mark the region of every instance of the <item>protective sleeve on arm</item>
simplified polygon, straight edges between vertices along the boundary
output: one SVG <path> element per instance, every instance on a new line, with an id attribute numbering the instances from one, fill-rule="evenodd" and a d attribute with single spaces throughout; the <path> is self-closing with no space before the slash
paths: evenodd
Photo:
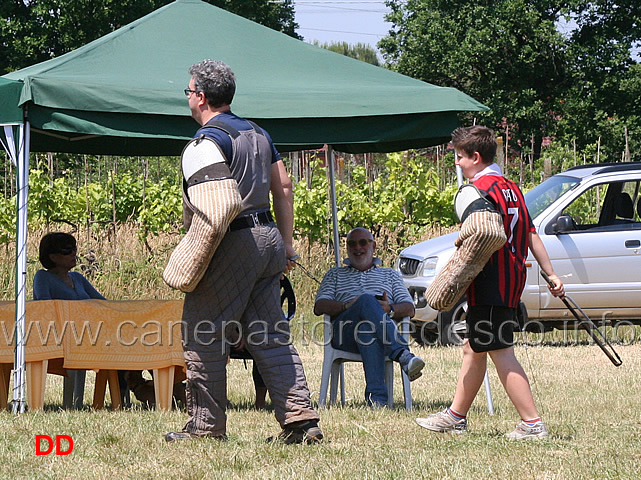
<path id="1" fill-rule="evenodd" d="M 492 255 L 506 243 L 507 239 L 504 229 L 501 215 L 497 212 L 483 210 L 470 213 L 463 223 L 458 237 L 455 244 L 458 248 L 448 262 L 438 274 L 434 281 L 426 291 L 425 298 L 430 306 L 436 310 L 447 311 L 451 309 L 461 297 L 471 283 L 481 271 Z"/>
<path id="2" fill-rule="evenodd" d="M 186 293 L 194 290 L 205 273 L 216 249 L 227 232 L 230 223 L 240 213 L 242 200 L 236 180 L 232 178 L 222 156 L 218 154 L 219 148 L 213 141 L 201 139 L 192 139 L 183 152 L 182 159 L 183 175 L 186 180 L 183 193 L 186 211 L 190 212 L 188 231 L 172 253 L 163 274 L 164 281 L 170 286 Z M 193 177 L 198 177 L 196 182 Z"/>

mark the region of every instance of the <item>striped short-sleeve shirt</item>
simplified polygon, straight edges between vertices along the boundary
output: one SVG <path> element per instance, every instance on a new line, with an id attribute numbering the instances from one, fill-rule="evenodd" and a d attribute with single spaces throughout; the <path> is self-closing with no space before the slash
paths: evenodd
<path id="1" fill-rule="evenodd" d="M 350 266 L 335 267 L 329 270 L 325 275 L 316 296 L 316 301 L 323 299 L 345 302 L 349 301 L 355 297 L 363 294 L 380 295 L 386 292 L 390 304 L 412 302 L 412 298 L 399 275 L 394 269 L 380 267 L 376 265 L 365 271 L 361 271 Z"/>

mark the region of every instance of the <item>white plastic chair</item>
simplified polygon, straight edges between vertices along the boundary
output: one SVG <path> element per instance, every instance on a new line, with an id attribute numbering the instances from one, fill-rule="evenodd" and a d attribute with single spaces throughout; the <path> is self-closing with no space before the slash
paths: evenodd
<path id="1" fill-rule="evenodd" d="M 324 315 L 323 325 L 324 339 L 324 357 L 322 369 L 322 377 L 320 391 L 319 406 L 323 408 L 326 404 L 328 386 L 330 395 L 330 405 L 336 402 L 338 382 L 340 377 L 341 399 L 341 404 L 345 405 L 345 384 L 343 363 L 348 362 L 362 362 L 361 354 L 335 349 L 331 344 L 332 332 L 331 319 L 329 315 Z M 387 387 L 388 395 L 387 406 L 393 408 L 393 387 L 394 373 L 392 360 L 386 359 L 385 364 L 385 383 Z M 401 369 L 405 404 L 407 410 L 412 410 L 412 400 L 409 376 Z M 397 324 L 402 338 L 409 342 L 410 321 L 409 317 L 405 317 Z"/>

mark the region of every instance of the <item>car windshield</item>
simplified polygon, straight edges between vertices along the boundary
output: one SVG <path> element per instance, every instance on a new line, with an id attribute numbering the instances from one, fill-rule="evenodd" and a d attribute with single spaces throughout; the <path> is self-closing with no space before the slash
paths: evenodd
<path id="1" fill-rule="evenodd" d="M 560 175 L 555 175 L 537 186 L 525 194 L 524 198 L 530 214 L 532 218 L 535 218 L 549 206 L 558 199 L 565 193 L 579 183 L 580 179 L 575 177 Z"/>

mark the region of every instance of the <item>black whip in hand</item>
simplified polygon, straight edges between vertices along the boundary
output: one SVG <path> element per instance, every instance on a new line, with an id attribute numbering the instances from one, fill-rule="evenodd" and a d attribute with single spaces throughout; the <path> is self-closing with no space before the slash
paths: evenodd
<path id="1" fill-rule="evenodd" d="M 579 323 L 588 333 L 615 366 L 619 367 L 622 363 L 621 359 L 605 336 L 598 327 L 576 303 L 572 298 L 566 295 L 559 296 L 561 300 L 570 311 Z M 556 286 L 546 273 L 541 270 L 541 275 L 549 285 L 553 288 Z M 583 315 L 584 319 L 581 319 L 577 311 Z"/>

